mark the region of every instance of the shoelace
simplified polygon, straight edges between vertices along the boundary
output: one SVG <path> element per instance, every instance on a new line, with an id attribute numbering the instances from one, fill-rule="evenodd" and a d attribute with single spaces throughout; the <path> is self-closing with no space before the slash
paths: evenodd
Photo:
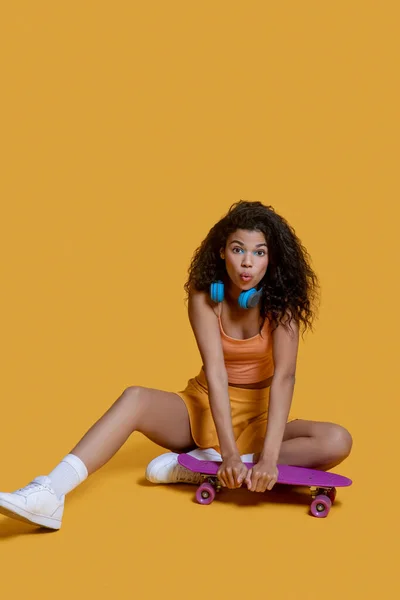
<path id="1" fill-rule="evenodd" d="M 201 475 L 198 473 L 193 472 L 178 464 L 175 468 L 175 474 L 177 481 L 193 483 L 200 483 L 201 479 Z"/>
<path id="2" fill-rule="evenodd" d="M 39 491 L 39 490 L 48 488 L 49 487 L 45 484 L 37 482 L 30 482 L 28 485 L 23 488 L 16 490 L 17 493 L 24 496 L 28 495 L 29 493 L 35 489 L 35 491 Z"/>

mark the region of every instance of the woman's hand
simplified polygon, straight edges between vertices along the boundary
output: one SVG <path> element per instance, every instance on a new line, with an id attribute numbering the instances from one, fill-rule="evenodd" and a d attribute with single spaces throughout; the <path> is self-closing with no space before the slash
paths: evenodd
<path id="1" fill-rule="evenodd" d="M 246 477 L 248 470 L 244 463 L 242 461 L 239 454 L 236 456 L 227 458 L 223 458 L 223 461 L 217 473 L 217 474 L 222 486 L 232 489 L 241 487 L 242 484 Z"/>
<path id="2" fill-rule="evenodd" d="M 278 477 L 278 470 L 276 461 L 272 459 L 260 459 L 248 472 L 245 482 L 250 491 L 263 492 L 267 490 L 271 490 L 277 481 Z"/>

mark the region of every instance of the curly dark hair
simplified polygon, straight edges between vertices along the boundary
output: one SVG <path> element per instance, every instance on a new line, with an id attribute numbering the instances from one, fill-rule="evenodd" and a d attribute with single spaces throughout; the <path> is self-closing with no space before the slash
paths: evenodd
<path id="1" fill-rule="evenodd" d="M 184 286 L 188 299 L 191 289 L 202 291 L 209 291 L 211 283 L 216 280 L 226 280 L 227 274 L 224 261 L 220 256 L 220 249 L 225 247 L 229 235 L 238 229 L 263 232 L 268 248 L 269 262 L 267 270 L 258 287 L 263 290 L 259 306 L 262 319 L 261 331 L 267 317 L 274 330 L 289 311 L 289 325 L 293 319 L 303 329 L 303 333 L 309 328 L 313 330 L 312 324 L 317 312 L 320 287 L 318 277 L 312 269 L 310 256 L 290 224 L 281 216 L 277 214 L 272 206 L 267 206 L 257 201 L 252 202 L 241 200 L 232 205 L 226 215 L 213 226 L 201 244 L 194 252 L 188 272 L 189 276 Z"/>

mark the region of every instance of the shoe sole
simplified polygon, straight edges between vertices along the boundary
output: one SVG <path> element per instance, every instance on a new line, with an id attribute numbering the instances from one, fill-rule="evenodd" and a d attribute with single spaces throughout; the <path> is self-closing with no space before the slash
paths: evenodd
<path id="1" fill-rule="evenodd" d="M 54 519 L 50 517 L 43 517 L 34 515 L 3 500 L 0 506 L 0 513 L 8 517 L 21 521 L 51 529 L 58 530 L 61 528 L 61 521 Z"/>

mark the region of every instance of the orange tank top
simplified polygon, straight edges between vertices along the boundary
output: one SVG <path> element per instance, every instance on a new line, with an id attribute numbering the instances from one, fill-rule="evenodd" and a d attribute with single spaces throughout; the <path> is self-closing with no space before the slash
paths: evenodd
<path id="1" fill-rule="evenodd" d="M 221 321 L 222 303 L 218 303 L 218 317 L 221 334 L 222 343 L 225 365 L 230 383 L 239 384 L 255 383 L 271 377 L 274 372 L 274 367 L 272 351 L 272 340 L 270 332 L 270 323 L 266 318 L 262 331 L 262 338 L 259 332 L 256 336 L 245 339 L 239 339 L 230 337 L 224 332 Z"/>

